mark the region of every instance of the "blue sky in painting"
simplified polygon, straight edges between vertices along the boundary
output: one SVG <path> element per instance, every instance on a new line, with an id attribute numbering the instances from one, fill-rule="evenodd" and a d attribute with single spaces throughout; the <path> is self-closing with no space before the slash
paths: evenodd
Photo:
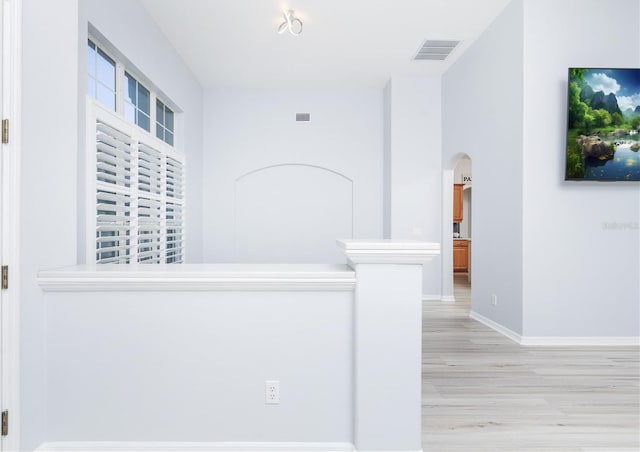
<path id="1" fill-rule="evenodd" d="M 616 95 L 620 109 L 624 111 L 629 108 L 634 109 L 640 105 L 640 69 L 588 69 L 584 75 L 584 80 L 592 87 L 594 91 L 602 91 L 606 94 L 612 93 Z"/>

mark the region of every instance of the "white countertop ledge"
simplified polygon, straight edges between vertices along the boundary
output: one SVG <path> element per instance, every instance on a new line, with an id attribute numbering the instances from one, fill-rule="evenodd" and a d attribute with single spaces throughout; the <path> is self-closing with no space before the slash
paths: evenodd
<path id="1" fill-rule="evenodd" d="M 355 287 L 355 273 L 348 265 L 306 264 L 200 264 L 134 265 L 103 264 L 101 265 L 81 265 L 41 271 L 37 274 L 37 281 L 42 290 L 52 292 L 100 292 L 123 291 L 319 291 L 352 291 Z"/>
<path id="2" fill-rule="evenodd" d="M 338 240 L 337 244 L 345 253 L 351 266 L 358 264 L 422 264 L 431 260 L 440 254 L 440 243 L 414 241 L 410 240 L 393 240 Z"/>

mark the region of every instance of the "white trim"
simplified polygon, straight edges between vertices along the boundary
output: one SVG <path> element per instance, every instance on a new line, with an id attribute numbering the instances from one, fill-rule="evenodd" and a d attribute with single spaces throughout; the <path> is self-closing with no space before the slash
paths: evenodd
<path id="1" fill-rule="evenodd" d="M 432 295 L 427 294 L 423 294 L 422 297 L 422 301 L 441 301 L 441 297 L 440 295 L 436 295 L 430 294 Z"/>
<path id="2" fill-rule="evenodd" d="M 181 452 L 303 452 L 355 452 L 354 446 L 348 443 L 325 443 L 259 442 L 137 442 L 51 442 L 42 444 L 35 452 L 91 452 L 95 451 L 106 452 L 137 452 L 141 451 L 158 452 L 164 451 Z"/>
<path id="3" fill-rule="evenodd" d="M 456 302 L 456 300 L 455 296 L 451 295 L 444 295 L 441 297 L 441 301 L 444 302 Z"/>
<path id="4" fill-rule="evenodd" d="M 523 346 L 536 346 L 559 347 L 582 346 L 640 346 L 640 337 L 628 336 L 617 337 L 613 336 L 588 336 L 584 337 L 576 336 L 564 336 L 560 337 L 550 336 L 522 336 L 488 318 L 481 315 L 475 312 L 471 311 L 469 317 L 485 325 L 519 344 Z"/>
<path id="5" fill-rule="evenodd" d="M 182 291 L 186 292 L 201 291 L 353 291 L 355 287 L 355 273 L 345 265 L 325 265 L 303 264 L 294 265 L 232 264 L 139 264 L 124 265 L 112 264 L 93 264 L 76 266 L 53 270 L 42 271 L 38 273 L 38 283 L 44 291 L 63 292 L 146 291 Z"/>
<path id="6" fill-rule="evenodd" d="M 522 336 L 520 344 L 524 346 L 556 346 L 560 347 L 565 346 L 629 346 L 636 347 L 640 346 L 640 337 L 626 336 L 628 337 L 590 336 L 585 337 L 573 336 L 564 337 L 542 336 Z"/>
<path id="7" fill-rule="evenodd" d="M 513 331 L 486 317 L 471 310 L 469 317 L 479 322 L 503 335 L 510 339 L 519 344 L 521 343 L 521 336 Z"/>
<path id="8" fill-rule="evenodd" d="M 354 448 L 354 452 L 424 452 L 423 449 L 412 451 L 403 451 L 385 450 L 365 450 L 359 449 L 361 450 L 355 449 Z"/>
<path id="9" fill-rule="evenodd" d="M 415 241 L 387 240 L 337 240 L 337 244 L 345 253 L 350 265 L 361 264 L 422 264 L 429 261 L 434 257 L 440 254 L 440 244 Z"/>
<path id="10" fill-rule="evenodd" d="M 3 292 L 2 323 L 2 357 L 3 361 L 2 390 L 2 410 L 10 410 L 10 434 L 2 439 L 2 451 L 20 451 L 20 306 L 20 286 L 21 280 L 19 247 L 20 241 L 20 197 L 21 103 L 21 19 L 22 5 L 21 0 L 3 0 L 2 28 L 3 32 L 2 48 L 3 68 L 2 80 L 3 100 L 2 112 L 10 121 L 10 132 L 9 143 L 2 146 L 1 151 L 3 155 L 2 176 L 2 229 L 3 239 L 1 260 L 3 265 L 10 265 L 9 288 Z"/>

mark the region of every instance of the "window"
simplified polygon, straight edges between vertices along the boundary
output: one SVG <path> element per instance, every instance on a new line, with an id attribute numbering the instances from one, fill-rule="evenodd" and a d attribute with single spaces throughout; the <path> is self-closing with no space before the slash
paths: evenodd
<path id="1" fill-rule="evenodd" d="M 108 56 L 91 41 L 89 41 L 87 51 L 88 81 L 88 94 L 100 102 L 112 111 L 116 111 L 116 62 Z"/>
<path id="2" fill-rule="evenodd" d="M 167 143 L 173 146 L 174 122 L 174 112 L 159 100 L 156 100 L 156 136 Z"/>
<path id="3" fill-rule="evenodd" d="M 92 99 L 87 104 L 88 193 L 87 210 L 90 214 L 87 220 L 89 246 L 87 254 L 87 262 L 106 263 L 184 263 L 185 217 L 185 155 L 174 147 L 174 111 L 158 98 L 154 89 L 145 77 L 135 76 L 136 71 L 128 70 L 115 58 L 111 57 L 91 40 L 88 40 L 88 94 Z"/>
<path id="4" fill-rule="evenodd" d="M 98 263 L 184 263 L 184 247 L 185 217 L 184 213 L 185 163 L 183 154 L 95 102 L 90 102 L 88 132 L 92 152 L 88 163 L 95 175 L 90 188 L 89 211 L 95 212 L 95 222 L 89 226 L 96 230 L 88 260 Z"/>
<path id="5" fill-rule="evenodd" d="M 125 95 L 124 114 L 125 118 L 138 125 L 146 131 L 150 131 L 150 119 L 151 115 L 150 108 L 150 91 L 141 84 L 132 76 L 127 72 L 125 72 Z"/>
<path id="6" fill-rule="evenodd" d="M 88 95 L 95 99 L 110 110 L 120 114 L 129 121 L 155 136 L 171 146 L 175 145 L 175 110 L 169 107 L 165 99 L 160 99 L 157 91 L 150 85 L 146 79 L 133 68 L 126 68 L 118 59 L 110 55 L 90 38 L 87 47 Z"/>

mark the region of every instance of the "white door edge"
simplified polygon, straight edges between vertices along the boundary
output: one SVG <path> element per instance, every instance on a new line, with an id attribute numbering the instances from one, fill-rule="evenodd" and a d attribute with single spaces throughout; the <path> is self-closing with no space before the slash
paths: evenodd
<path id="1" fill-rule="evenodd" d="M 2 437 L 1 443 L 3 452 L 20 450 L 20 355 L 20 265 L 19 257 L 20 229 L 20 137 L 20 107 L 21 91 L 20 87 L 21 47 L 21 0 L 2 0 L 2 19 L 2 115 L 10 121 L 9 142 L 1 145 L 2 158 L 1 199 L 3 212 L 1 218 L 2 242 L 0 259 L 3 265 L 9 265 L 9 288 L 3 291 L 2 298 L 2 410 L 9 410 L 9 428 L 8 435 Z"/>

